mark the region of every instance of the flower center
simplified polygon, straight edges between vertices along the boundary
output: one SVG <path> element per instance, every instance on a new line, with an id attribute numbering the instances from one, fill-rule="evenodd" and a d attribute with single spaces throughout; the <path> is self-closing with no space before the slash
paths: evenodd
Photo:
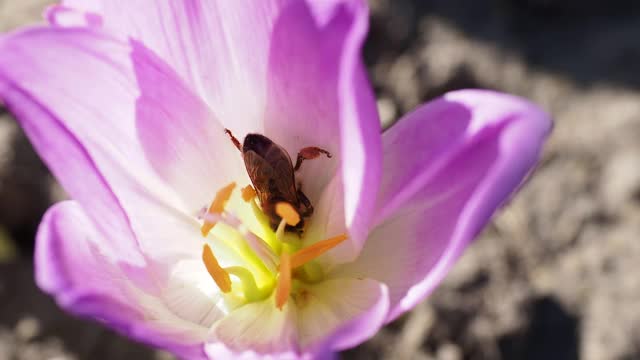
<path id="1" fill-rule="evenodd" d="M 234 196 L 235 183 L 231 183 L 218 191 L 210 206 L 202 210 L 198 217 L 202 220 L 201 231 L 204 241 L 202 259 L 209 274 L 226 299 L 230 303 L 240 305 L 267 299 L 275 292 L 275 305 L 281 310 L 300 283 L 316 283 L 324 279 L 324 272 L 322 266 L 314 260 L 346 240 L 347 236 L 343 234 L 328 239 L 315 242 L 311 241 L 312 245 L 304 247 L 299 234 L 286 231 L 287 225 L 296 226 L 301 220 L 300 215 L 292 205 L 286 202 L 275 203 L 275 211 L 281 220 L 275 231 L 271 228 L 269 219 L 258 204 L 255 190 L 249 185 L 241 190 L 241 196 Z M 218 248 L 221 254 L 216 255 Z"/>

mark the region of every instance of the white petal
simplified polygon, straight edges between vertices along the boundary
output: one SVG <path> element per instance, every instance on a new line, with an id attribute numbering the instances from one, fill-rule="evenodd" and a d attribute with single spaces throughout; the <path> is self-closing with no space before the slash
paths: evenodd
<path id="1" fill-rule="evenodd" d="M 227 348 L 234 352 L 240 352 L 246 349 L 251 349 L 260 354 L 276 354 L 297 351 L 295 312 L 295 306 L 288 304 L 281 310 L 277 309 L 273 297 L 263 301 L 245 305 L 235 310 L 216 324 L 213 330 L 214 337 L 224 343 Z"/>
<path id="2" fill-rule="evenodd" d="M 325 352 L 330 349 L 335 351 L 354 346 L 374 335 L 384 323 L 388 309 L 388 297 L 386 287 L 379 282 L 365 279 L 343 278 L 339 279 L 329 279 L 318 284 L 301 287 L 294 292 L 282 311 L 276 308 L 273 297 L 262 302 L 249 304 L 235 310 L 215 325 L 213 332 L 216 339 L 225 345 L 214 350 L 218 353 L 225 348 L 231 353 L 240 353 L 249 348 L 256 354 L 272 354 L 286 357 L 294 353 L 303 356 Z"/>
<path id="3" fill-rule="evenodd" d="M 343 205 L 344 199 L 343 193 L 344 193 L 340 174 L 337 174 L 331 181 L 322 194 L 319 201 L 314 204 L 314 215 L 308 219 L 309 223 L 303 238 L 305 246 L 307 246 L 330 237 L 347 234 L 347 230 L 345 222 Z M 347 240 L 321 257 L 319 260 L 324 266 L 330 268 L 333 264 L 342 262 L 346 259 L 350 259 L 356 247 L 351 244 L 351 239 Z"/>
<path id="4" fill-rule="evenodd" d="M 302 292 L 294 298 L 298 309 L 298 324 L 299 342 L 303 349 L 327 346 L 334 350 L 340 350 L 357 345 L 375 334 L 383 324 L 388 310 L 388 299 L 386 287 L 377 281 L 365 279 L 345 278 L 327 280 L 315 285 L 308 287 L 306 292 Z"/>
<path id="5" fill-rule="evenodd" d="M 177 264 L 174 268 L 166 288 L 162 291 L 162 297 L 167 307 L 180 318 L 209 328 L 216 321 L 225 315 L 225 306 L 219 290 L 209 275 L 202 261 L 188 260 Z"/>

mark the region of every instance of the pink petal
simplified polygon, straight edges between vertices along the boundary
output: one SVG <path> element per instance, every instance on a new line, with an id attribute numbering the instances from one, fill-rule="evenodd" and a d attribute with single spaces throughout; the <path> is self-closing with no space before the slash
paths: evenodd
<path id="1" fill-rule="evenodd" d="M 92 12 L 97 14 L 101 13 L 102 7 L 102 0 L 62 0 L 60 5 L 62 5 L 82 11 L 88 12 Z"/>
<path id="2" fill-rule="evenodd" d="M 262 355 L 285 356 L 289 353 L 298 353 L 297 344 L 297 325 L 295 307 L 288 304 L 281 310 L 276 308 L 273 297 L 260 302 L 249 303 L 235 309 L 213 326 L 212 331 L 213 336 L 217 341 L 221 342 L 228 351 L 239 355 L 247 351 Z"/>
<path id="3" fill-rule="evenodd" d="M 131 299 L 130 290 L 134 286 L 113 260 L 101 254 L 101 246 L 109 241 L 100 236 L 78 203 L 74 201 L 67 201 L 58 204 L 48 210 L 38 230 L 35 255 L 36 269 L 36 280 L 40 288 L 54 296 L 60 306 L 79 316 L 97 319 L 120 332 L 133 338 L 168 350 L 188 358 L 204 358 L 201 345 L 178 343 L 174 338 L 164 336 L 161 330 L 155 329 L 147 324 L 143 308 Z"/>
<path id="4" fill-rule="evenodd" d="M 214 326 L 212 331 L 215 338 L 222 342 L 207 345 L 206 351 L 213 358 L 256 358 L 260 356 L 273 356 L 277 358 L 309 358 L 313 355 L 323 354 L 330 350 L 337 351 L 355 346 L 374 335 L 384 323 L 388 310 L 388 294 L 385 286 L 373 280 L 346 278 L 333 278 L 314 285 L 307 286 L 304 293 L 298 292 L 281 311 L 275 307 L 273 298 L 257 303 L 247 304 L 233 311 Z"/>
<path id="5" fill-rule="evenodd" d="M 418 303 L 439 283 L 467 245 L 486 224 L 493 213 L 521 183 L 538 159 L 542 144 L 550 130 L 550 118 L 538 108 L 522 99 L 488 91 L 464 90 L 447 94 L 442 98 L 427 104 L 407 116 L 383 135 L 385 150 L 385 177 L 379 200 L 379 224 L 371 235 L 357 261 L 340 269 L 339 273 L 364 274 L 389 285 L 392 306 L 388 319 L 392 320 Z"/>
<path id="6" fill-rule="evenodd" d="M 67 27 L 100 27 L 103 25 L 102 8 L 102 0 L 63 0 L 58 3 L 48 6 L 43 13 L 44 17 L 52 26 Z"/>
<path id="7" fill-rule="evenodd" d="M 113 189 L 113 184 L 102 175 L 86 147 L 44 102 L 58 103 L 59 108 L 72 112 L 78 109 L 69 103 L 69 97 L 64 95 L 77 88 L 71 84 L 64 93 L 53 86 L 56 81 L 65 81 L 64 76 L 51 76 L 41 73 L 33 61 L 40 61 L 52 68 L 56 67 L 56 62 L 47 62 L 52 54 L 45 54 L 34 56 L 32 62 L 23 52 L 27 49 L 36 49 L 43 44 L 44 31 L 33 31 L 10 38 L 0 39 L 0 51 L 3 55 L 0 59 L 0 96 L 12 112 L 21 120 L 21 124 L 35 147 L 59 178 L 66 189 L 85 206 L 91 210 L 100 230 L 113 236 L 114 241 L 105 245 L 105 250 L 110 247 L 112 252 L 129 253 L 127 261 L 139 265 L 143 263 L 143 259 L 133 239 L 128 217 Z M 100 94 L 103 88 L 94 86 L 85 92 L 95 99 L 105 98 L 105 94 Z M 111 51 L 109 43 L 100 43 L 103 52 Z M 86 109 L 75 117 L 79 120 L 87 113 Z M 40 99 L 36 99 L 33 92 L 41 93 Z M 47 82 L 36 80 L 47 77 Z M 16 39 L 25 38 L 24 44 Z M 56 100 L 62 97 L 61 101 Z"/>
<path id="8" fill-rule="evenodd" d="M 76 201 L 66 201 L 57 204 L 47 211 L 38 231 L 35 256 L 36 268 L 36 279 L 40 288 L 55 295 L 60 305 L 80 315 L 99 315 L 104 318 L 108 314 L 123 314 L 119 321 L 130 317 L 140 319 L 141 315 L 137 309 L 128 307 L 127 293 L 123 290 L 130 284 L 116 265 L 112 264 L 108 258 L 100 253 L 100 244 L 96 242 L 97 235 L 87 236 L 95 228 Z M 105 305 L 98 308 L 92 308 L 97 299 L 103 300 Z M 97 311 L 104 312 L 105 314 L 96 313 Z"/>
<path id="9" fill-rule="evenodd" d="M 187 92 L 179 92 L 181 82 L 162 70 L 167 69 L 155 59 L 122 43 L 92 31 L 80 29 L 34 29 L 0 40 L 0 95 L 18 118 L 37 150 L 71 196 L 79 201 L 103 234 L 113 239 L 108 246 L 132 263 L 140 263 L 139 245 L 145 254 L 198 256 L 200 249 L 196 221 L 184 212 L 192 193 L 183 190 L 193 184 L 183 181 L 184 176 L 191 176 L 200 183 L 204 198 L 193 211 L 210 201 L 208 191 L 215 191 L 216 179 L 207 168 L 225 173 L 209 162 L 204 152 L 200 161 L 181 162 L 189 155 L 200 153 L 189 149 L 193 135 L 185 130 L 189 127 L 173 122 L 155 122 L 142 116 L 157 116 L 161 110 L 169 113 L 184 112 L 179 120 L 193 122 L 198 130 L 209 119 L 203 117 L 206 113 L 195 100 L 189 100 Z M 156 136 L 166 141 L 168 131 L 173 133 L 172 149 L 175 153 L 155 151 L 152 142 L 139 140 L 139 131 L 145 132 L 144 140 Z M 140 110 L 145 104 L 158 102 L 158 112 Z M 153 91 L 148 80 L 154 76 L 163 81 L 154 85 L 161 90 Z M 171 97 L 162 88 L 173 88 L 181 96 Z M 145 89 L 140 89 L 136 75 L 140 76 Z M 195 162 L 203 165 L 199 167 L 190 166 Z M 183 177 L 172 176 L 183 171 Z M 163 183 L 157 174 L 165 175 Z M 202 142 L 207 140 L 204 132 Z M 130 242 L 133 237 L 138 243 Z"/>
<path id="10" fill-rule="evenodd" d="M 350 233 L 350 246 L 342 257 L 347 260 L 355 257 L 366 237 L 380 175 L 380 126 L 371 86 L 367 80 L 361 58 L 361 49 L 368 25 L 368 11 L 363 1 L 329 1 L 322 3 L 293 2 L 281 11 L 274 24 L 269 54 L 267 114 L 265 126 L 265 133 L 287 149 L 293 158 L 301 148 L 308 146 L 320 146 L 335 155 L 332 159 L 323 158 L 305 162 L 300 177 L 303 190 L 314 204 L 319 202 L 322 191 L 336 174 L 341 177 L 342 194 L 332 206 L 344 206 L 344 221 Z"/>
<path id="11" fill-rule="evenodd" d="M 308 298 L 299 300 L 300 305 L 307 301 L 306 306 L 298 306 L 300 340 L 304 346 L 319 349 L 329 348 L 335 351 L 344 350 L 356 346 L 375 335 L 383 325 L 389 309 L 388 294 L 387 287 L 374 280 L 347 278 L 332 278 L 310 287 Z"/>
<path id="12" fill-rule="evenodd" d="M 210 359 L 223 359 L 246 360 L 263 360 L 267 359 L 288 360 L 338 360 L 339 356 L 335 353 L 327 349 L 323 349 L 320 353 L 301 355 L 294 352 L 281 353 L 276 356 L 265 356 L 254 351 L 248 350 L 241 352 L 235 352 L 225 346 L 221 343 L 213 343 L 205 345 L 206 353 Z"/>
<path id="13" fill-rule="evenodd" d="M 167 3 L 148 0 L 136 2 L 118 0 L 102 2 L 101 12 L 106 29 L 138 39 L 161 57 L 206 100 L 220 121 L 240 138 L 250 132 L 264 133 L 285 147 L 295 159 L 298 150 L 306 146 L 322 146 L 335 155 L 334 159 L 322 159 L 306 162 L 302 171 L 303 189 L 314 203 L 318 201 L 322 190 L 338 170 L 344 187 L 345 220 L 352 240 L 343 258 L 353 260 L 365 240 L 380 176 L 380 128 L 373 95 L 360 56 L 361 47 L 368 28 L 368 14 L 365 1 L 359 0 L 333 0 L 324 2 L 268 0 L 260 1 L 198 1 Z"/>
<path id="14" fill-rule="evenodd" d="M 247 132 L 261 132 L 266 90 L 265 82 L 270 33 L 274 19 L 285 2 L 281 0 L 198 1 L 159 2 L 152 0 L 131 1 L 127 0 L 91 1 L 100 4 L 100 11 L 106 30 L 139 40 L 161 57 L 200 95 L 210 104 L 220 119 L 239 136 L 243 137 Z M 65 4 L 74 7 L 77 2 Z"/>
<path id="15" fill-rule="evenodd" d="M 48 7 L 45 11 L 44 16 L 50 24 L 54 26 L 69 27 L 98 27 L 102 26 L 102 17 L 90 11 L 81 11 L 76 8 L 68 7 L 64 5 L 57 5 L 57 4 Z"/>
<path id="16" fill-rule="evenodd" d="M 139 138 L 149 161 L 160 176 L 177 192 L 184 202 L 188 213 L 193 214 L 200 208 L 209 204 L 219 189 L 233 181 L 244 179 L 249 183 L 241 154 L 235 147 L 218 121 L 204 102 L 179 80 L 171 69 L 140 43 L 132 41 L 132 56 L 135 74 L 141 94 L 136 101 L 136 124 Z"/>

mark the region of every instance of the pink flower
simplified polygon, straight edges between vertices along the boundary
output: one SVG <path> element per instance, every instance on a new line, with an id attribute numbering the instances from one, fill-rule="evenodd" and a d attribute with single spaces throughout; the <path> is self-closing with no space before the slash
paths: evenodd
<path id="1" fill-rule="evenodd" d="M 456 90 L 418 108 L 381 135 L 373 94 L 359 53 L 367 30 L 368 12 L 364 0 L 279 0 L 189 1 L 69 0 L 47 11 L 51 26 L 28 29 L 0 38 L 0 97 L 19 120 L 34 146 L 73 199 L 54 205 L 44 217 L 38 233 L 36 255 L 37 283 L 68 311 L 99 320 L 133 338 L 169 350 L 185 358 L 225 358 L 231 356 L 292 358 L 321 356 L 359 344 L 427 296 L 498 207 L 519 186 L 536 161 L 551 124 L 548 116 L 534 105 L 513 96 L 483 90 Z M 241 156 L 223 129 L 228 128 L 241 140 L 249 133 L 265 134 L 293 156 L 304 146 L 318 146 L 334 155 L 306 161 L 296 177 L 315 209 L 301 237 L 290 231 L 274 231 L 257 201 L 242 199 L 240 188 L 251 184 Z M 218 196 L 220 209 L 202 212 Z"/>

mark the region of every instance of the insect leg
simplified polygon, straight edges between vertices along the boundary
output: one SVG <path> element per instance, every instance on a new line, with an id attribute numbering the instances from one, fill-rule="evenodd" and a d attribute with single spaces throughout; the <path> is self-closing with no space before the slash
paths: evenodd
<path id="1" fill-rule="evenodd" d="M 298 189 L 297 192 L 298 199 L 300 200 L 305 207 L 305 211 L 300 215 L 303 217 L 308 217 L 312 215 L 314 211 L 314 207 L 312 205 L 310 201 L 302 191 Z"/>
<path id="2" fill-rule="evenodd" d="M 238 140 L 232 133 L 230 130 L 225 128 L 225 132 L 230 138 L 230 139 L 238 150 L 241 151 L 242 151 L 242 146 L 241 144 Z"/>
<path id="3" fill-rule="evenodd" d="M 301 165 L 304 160 L 309 160 L 314 159 L 318 157 L 322 154 L 325 154 L 329 158 L 333 157 L 328 151 L 317 147 L 305 147 L 299 151 L 294 169 L 295 171 L 299 170 Z"/>

